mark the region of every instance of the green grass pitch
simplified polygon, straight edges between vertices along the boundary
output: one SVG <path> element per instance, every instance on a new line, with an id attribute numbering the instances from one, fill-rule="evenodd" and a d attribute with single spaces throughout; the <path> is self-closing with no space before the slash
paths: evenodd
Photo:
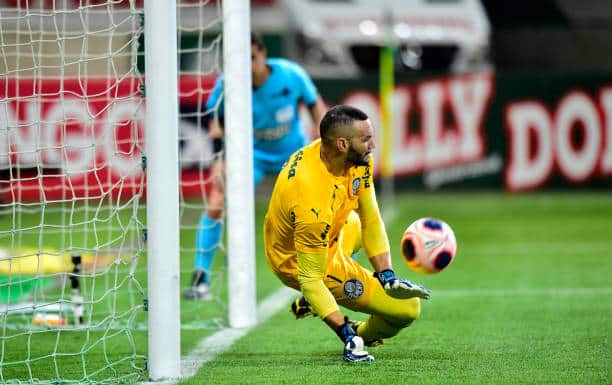
<path id="1" fill-rule="evenodd" d="M 308 383 L 319 384 L 512 384 L 612 384 L 612 355 L 610 338 L 612 331 L 612 195 L 603 193 L 569 193 L 513 195 L 479 193 L 465 194 L 407 194 L 396 197 L 395 219 L 386 223 L 397 272 L 408 279 L 422 283 L 432 290 L 432 300 L 422 302 L 422 317 L 395 338 L 370 351 L 377 360 L 372 364 L 353 365 L 341 362 L 341 345 L 336 336 L 317 318 L 295 321 L 288 311 L 282 311 L 239 341 L 228 351 L 207 365 L 185 384 L 215 383 L 284 384 Z M 404 229 L 413 220 L 424 216 L 435 216 L 446 220 L 454 229 L 458 242 L 458 254 L 452 265 L 440 274 L 428 276 L 411 273 L 400 259 L 399 240 Z M 278 286 L 262 259 L 260 242 L 258 248 L 258 293 L 263 295 Z M 258 211 L 259 223 L 264 211 Z M 359 314 L 351 314 L 356 318 L 366 318 Z"/>
<path id="2" fill-rule="evenodd" d="M 369 351 L 377 360 L 371 364 L 348 364 L 341 361 L 341 342 L 317 317 L 296 321 L 288 311 L 288 304 L 268 321 L 256 328 L 182 384 L 296 384 L 378 384 L 612 384 L 612 196 L 608 191 L 511 195 L 497 193 L 399 194 L 395 200 L 395 218 L 386 221 L 396 272 L 401 276 L 423 284 L 432 290 L 432 300 L 422 302 L 422 317 L 400 335 Z M 411 272 L 402 262 L 399 251 L 399 240 L 405 226 L 422 216 L 434 216 L 445 220 L 453 227 L 458 241 L 458 254 L 452 265 L 440 274 L 427 276 Z M 136 331 L 130 336 L 136 347 L 136 353 L 109 337 L 107 347 L 94 346 L 97 333 L 90 335 L 92 348 L 81 360 L 59 360 L 59 367 L 68 373 L 82 373 L 82 367 L 97 361 L 117 361 L 122 354 L 146 355 L 146 332 Z M 269 272 L 263 256 L 263 241 L 257 232 L 257 298 L 261 300 L 279 288 L 281 283 Z M 189 324 L 222 314 L 222 306 L 197 307 L 192 303 L 182 302 L 182 322 Z M 181 345 L 182 354 L 187 355 L 202 337 L 213 333 L 214 329 L 183 328 Z M 26 364 L 1 369 L 5 379 L 30 379 Z M 27 356 L 28 352 L 15 350 L 19 342 L 4 338 L 3 358 Z M 57 378 L 52 361 L 32 363 L 41 378 Z M 67 332 L 57 348 L 69 353 L 80 347 L 76 337 Z M 183 287 L 187 284 L 193 256 L 182 255 Z M 266 201 L 257 202 L 257 230 L 261 229 Z M 54 336 L 40 339 L 41 352 L 57 343 Z M 131 382 L 129 371 L 134 370 L 128 363 L 118 366 L 119 374 Z M 10 214 L 0 217 L 0 227 L 11 226 Z M 186 232 L 180 236 L 187 246 L 193 239 L 193 232 Z M 108 378 L 114 374 L 108 368 L 99 378 Z M 365 314 L 349 313 L 354 318 L 365 319 Z M 217 267 L 223 264 L 223 257 L 214 260 Z"/>

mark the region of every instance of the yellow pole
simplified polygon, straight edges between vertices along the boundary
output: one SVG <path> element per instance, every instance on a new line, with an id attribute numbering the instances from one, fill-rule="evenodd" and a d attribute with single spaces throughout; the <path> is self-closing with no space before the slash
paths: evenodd
<path id="1" fill-rule="evenodd" d="M 380 110 L 382 136 L 380 153 L 381 155 L 381 189 L 383 216 L 388 218 L 388 214 L 393 213 L 394 182 L 393 153 L 393 102 L 394 80 L 394 49 L 390 41 L 388 44 L 380 48 L 379 83 L 379 88 Z"/>

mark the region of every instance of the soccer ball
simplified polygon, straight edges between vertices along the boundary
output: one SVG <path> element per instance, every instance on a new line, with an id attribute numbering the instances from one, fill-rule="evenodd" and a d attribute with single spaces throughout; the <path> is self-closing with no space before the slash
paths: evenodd
<path id="1" fill-rule="evenodd" d="M 401 250 L 404 260 L 411 269 L 419 273 L 430 274 L 439 272 L 447 267 L 454 259 L 456 252 L 456 239 L 452 228 L 442 220 L 434 218 L 420 218 L 411 224 L 405 231 L 401 240 Z"/>

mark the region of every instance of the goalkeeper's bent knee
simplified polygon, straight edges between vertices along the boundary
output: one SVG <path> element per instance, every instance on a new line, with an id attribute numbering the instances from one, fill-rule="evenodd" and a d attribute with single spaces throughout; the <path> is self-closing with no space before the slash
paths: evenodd
<path id="1" fill-rule="evenodd" d="M 409 298 L 410 303 L 405 307 L 404 311 L 401 312 L 400 317 L 397 318 L 400 323 L 407 323 L 408 325 L 420 317 L 421 310 L 420 305 L 420 298 Z"/>
<path id="2" fill-rule="evenodd" d="M 420 298 L 399 299 L 393 298 L 385 294 L 375 297 L 375 303 L 376 313 L 379 314 L 388 320 L 392 320 L 393 323 L 398 325 L 409 324 L 419 318 L 421 309 L 420 304 Z"/>

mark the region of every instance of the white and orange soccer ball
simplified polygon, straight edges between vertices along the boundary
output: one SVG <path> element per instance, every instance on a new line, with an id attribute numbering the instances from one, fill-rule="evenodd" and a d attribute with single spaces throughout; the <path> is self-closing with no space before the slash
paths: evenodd
<path id="1" fill-rule="evenodd" d="M 439 272 L 446 268 L 453 261 L 456 254 L 457 244 L 454 232 L 450 226 L 445 222 L 439 219 L 433 218 L 420 218 L 412 223 L 405 231 L 401 240 L 401 250 L 404 260 L 411 269 L 419 273 L 427 274 L 431 274 Z"/>

